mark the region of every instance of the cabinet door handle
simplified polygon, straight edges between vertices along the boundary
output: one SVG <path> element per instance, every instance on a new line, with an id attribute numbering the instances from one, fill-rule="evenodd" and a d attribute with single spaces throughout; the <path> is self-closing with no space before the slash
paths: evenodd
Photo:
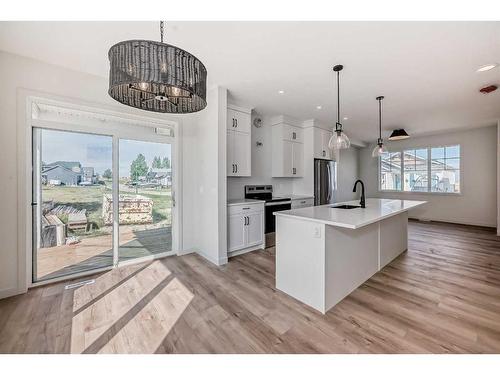
<path id="1" fill-rule="evenodd" d="M 296 133 L 294 132 L 292 132 L 292 139 L 294 139 L 295 141 L 296 137 Z"/>
<path id="2" fill-rule="evenodd" d="M 238 171 L 238 166 L 239 165 L 235 164 L 236 169 L 235 170 L 236 174 Z"/>
<path id="3" fill-rule="evenodd" d="M 326 157 L 326 151 L 324 150 L 322 152 L 324 157 L 325 155 Z"/>
<path id="4" fill-rule="evenodd" d="M 250 219 L 247 215 L 247 227 L 250 223 Z"/>
<path id="5" fill-rule="evenodd" d="M 238 124 L 238 119 L 235 119 L 235 125 L 237 128 Z"/>

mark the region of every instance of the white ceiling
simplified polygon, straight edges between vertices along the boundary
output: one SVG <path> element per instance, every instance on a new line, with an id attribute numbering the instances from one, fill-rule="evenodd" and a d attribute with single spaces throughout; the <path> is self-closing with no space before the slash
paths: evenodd
<path id="1" fill-rule="evenodd" d="M 374 141 L 377 137 L 378 112 L 376 96 L 385 94 L 383 118 L 384 137 L 392 128 L 404 127 L 412 135 L 443 131 L 447 129 L 482 126 L 494 123 L 500 116 L 500 90 L 489 95 L 478 94 L 479 87 L 493 83 L 500 84 L 500 67 L 485 73 L 476 73 L 477 67 L 492 62 L 500 62 L 500 22 L 171 22 L 166 24 L 166 42 L 188 50 L 202 60 L 208 71 L 209 83 L 227 87 L 233 101 L 252 106 L 262 114 L 284 114 L 301 119 L 315 118 L 326 123 L 335 123 L 336 98 L 332 66 L 339 63 L 345 66 L 341 76 L 341 97 L 342 117 L 347 116 L 344 126 L 349 135 L 364 141 Z M 158 22 L 0 22 L 0 49 L 76 70 L 108 77 L 107 53 L 110 46 L 124 39 L 159 39 Z M 278 94 L 279 89 L 286 92 L 282 95 Z"/>

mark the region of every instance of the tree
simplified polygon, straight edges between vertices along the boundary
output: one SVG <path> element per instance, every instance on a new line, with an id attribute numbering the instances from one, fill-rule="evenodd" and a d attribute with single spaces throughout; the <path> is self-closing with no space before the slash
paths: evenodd
<path id="1" fill-rule="evenodd" d="M 161 163 L 161 168 L 165 168 L 167 169 L 171 168 L 171 166 L 170 159 L 168 157 L 164 157 Z"/>
<path id="2" fill-rule="evenodd" d="M 153 161 L 151 167 L 154 168 L 162 168 L 162 162 L 160 157 L 159 156 L 155 156 L 153 159 Z"/>
<path id="3" fill-rule="evenodd" d="M 132 181 L 136 181 L 139 180 L 139 177 L 146 176 L 147 172 L 148 172 L 148 168 L 145 157 L 143 154 L 138 154 L 138 155 L 135 160 L 131 163 L 130 170 L 130 177 Z"/>
<path id="4" fill-rule="evenodd" d="M 103 172 L 102 177 L 106 179 L 111 179 L 112 177 L 112 171 L 110 169 L 107 169 Z"/>

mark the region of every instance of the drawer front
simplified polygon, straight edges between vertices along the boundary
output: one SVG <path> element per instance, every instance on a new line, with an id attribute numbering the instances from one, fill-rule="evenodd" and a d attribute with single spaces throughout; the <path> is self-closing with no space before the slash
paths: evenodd
<path id="1" fill-rule="evenodd" d="M 264 210 L 264 204 L 251 204 L 249 205 L 233 205 L 228 207 L 228 215 L 239 215 L 257 212 L 263 212 Z"/>
<path id="2" fill-rule="evenodd" d="M 295 208 L 297 208 L 310 207 L 314 205 L 314 198 L 305 198 L 303 199 L 296 199 L 292 200 L 292 209 Z"/>

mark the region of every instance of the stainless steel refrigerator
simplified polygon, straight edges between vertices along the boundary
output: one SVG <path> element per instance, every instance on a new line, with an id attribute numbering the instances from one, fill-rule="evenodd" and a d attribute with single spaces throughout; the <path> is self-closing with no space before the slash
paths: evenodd
<path id="1" fill-rule="evenodd" d="M 321 205 L 333 203 L 336 201 L 337 180 L 337 166 L 336 161 L 320 159 L 314 159 L 314 205 Z"/>

